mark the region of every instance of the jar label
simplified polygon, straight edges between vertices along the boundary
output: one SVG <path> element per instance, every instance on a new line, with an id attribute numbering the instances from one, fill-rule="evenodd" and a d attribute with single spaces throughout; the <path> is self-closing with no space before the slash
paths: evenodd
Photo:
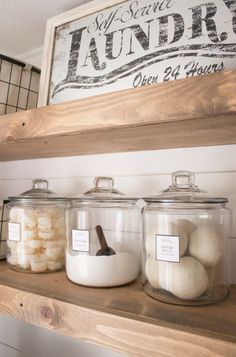
<path id="1" fill-rule="evenodd" d="M 11 241 L 18 241 L 19 243 L 20 239 L 20 225 L 21 227 L 20 223 L 8 223 L 8 239 Z"/>
<path id="2" fill-rule="evenodd" d="M 179 262 L 180 260 L 179 245 L 179 241 L 180 237 L 179 236 L 165 235 L 161 235 L 157 234 L 155 235 L 156 243 L 156 259 L 158 260 L 170 262 Z"/>
<path id="3" fill-rule="evenodd" d="M 72 229 L 72 250 L 76 251 L 85 252 L 89 252 L 89 240 L 90 242 L 89 235 L 89 230 L 80 230 Z"/>

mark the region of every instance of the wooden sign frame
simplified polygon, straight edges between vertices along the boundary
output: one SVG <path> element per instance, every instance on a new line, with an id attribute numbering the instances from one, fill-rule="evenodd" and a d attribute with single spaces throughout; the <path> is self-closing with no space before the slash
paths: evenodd
<path id="1" fill-rule="evenodd" d="M 148 0 L 95 0 L 48 20 L 47 24 L 40 85 L 38 106 L 57 103 L 111 92 L 174 80 L 212 73 L 235 68 L 236 62 L 236 39 L 234 8 L 230 0 L 222 0 L 217 4 L 199 1 L 197 5 L 194 0 L 185 0 L 179 5 L 178 0 L 165 0 L 149 2 Z"/>
<path id="2" fill-rule="evenodd" d="M 56 28 L 62 25 L 92 14 L 105 9 L 113 6 L 128 1 L 126 0 L 94 0 L 57 16 L 48 19 L 47 24 L 45 38 L 43 55 L 41 76 L 39 90 L 38 107 L 48 105 L 49 88 L 53 55 Z"/>

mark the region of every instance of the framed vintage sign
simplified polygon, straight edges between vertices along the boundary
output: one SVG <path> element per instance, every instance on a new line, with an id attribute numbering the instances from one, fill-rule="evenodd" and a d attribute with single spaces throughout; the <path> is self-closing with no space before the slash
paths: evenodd
<path id="1" fill-rule="evenodd" d="M 48 20 L 43 60 L 40 89 L 39 105 L 45 105 L 102 94 L 114 91 L 199 75 L 236 68 L 236 0 L 131 0 L 127 1 L 113 0 L 107 1 L 98 0 L 84 4 L 68 12 Z"/>

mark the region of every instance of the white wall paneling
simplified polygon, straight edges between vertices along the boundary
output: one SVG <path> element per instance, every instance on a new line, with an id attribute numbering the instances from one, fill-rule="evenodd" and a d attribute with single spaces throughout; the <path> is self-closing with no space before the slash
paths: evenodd
<path id="1" fill-rule="evenodd" d="M 114 352 L 70 337 L 64 336 L 54 332 L 20 321 L 8 316 L 0 315 L 0 356 L 3 357 L 76 357 L 126 357 L 118 353 Z"/>
<path id="2" fill-rule="evenodd" d="M 16 195 L 29 188 L 32 178 L 42 177 L 49 180 L 51 189 L 63 195 L 70 196 L 83 193 L 93 185 L 93 177 L 100 175 L 109 175 L 114 177 L 116 185 L 120 190 L 131 195 L 141 196 L 156 193 L 165 188 L 170 184 L 171 176 L 171 172 L 179 169 L 194 171 L 196 175 L 196 182 L 200 188 L 204 189 L 213 194 L 228 197 L 230 201 L 229 205 L 233 211 L 233 227 L 232 236 L 236 238 L 236 164 L 235 160 L 236 150 L 236 145 L 196 148 L 174 149 L 154 151 L 97 155 L 47 159 L 30 160 L 11 162 L 4 162 L 0 163 L 0 193 L 1 197 L 6 197 L 10 195 Z"/>
<path id="3" fill-rule="evenodd" d="M 27 0 L 23 0 L 19 1 L 15 0 L 10 1 L 0 0 L 0 6 L 1 10 L 0 15 L 0 22 L 1 26 L 0 37 L 0 49 L 1 53 L 16 57 L 22 57 L 31 50 L 32 51 L 36 48 L 43 46 L 46 23 L 47 19 L 61 13 L 87 2 L 87 0 L 41 0 L 39 1 L 35 0 L 31 1 Z M 34 52 L 29 56 L 29 63 L 33 64 L 30 60 L 34 58 Z"/>
<path id="4" fill-rule="evenodd" d="M 23 357 L 21 353 L 21 351 L 18 351 L 11 347 L 0 343 L 0 356 L 5 357 Z"/>
<path id="5" fill-rule="evenodd" d="M 41 68 L 42 61 L 42 57 L 43 47 L 41 46 L 39 47 L 34 49 L 23 53 L 23 54 L 16 56 L 26 63 L 32 65 L 36 67 Z"/>
<path id="6" fill-rule="evenodd" d="M 0 163 L 0 196 L 5 197 L 12 195 L 16 195 L 29 188 L 32 178 L 42 177 L 49 180 L 51 189 L 63 195 L 70 196 L 83 193 L 93 185 L 93 177 L 100 175 L 109 175 L 114 177 L 116 185 L 120 190 L 131 195 L 141 196 L 156 193 L 165 188 L 170 184 L 171 176 L 171 172 L 177 170 L 187 170 L 194 171 L 196 176 L 196 182 L 200 188 L 204 189 L 213 194 L 228 197 L 230 201 L 230 206 L 233 210 L 233 230 L 232 235 L 236 238 L 236 165 L 235 161 L 236 149 L 236 145 L 223 146 L 164 150 L 140 152 L 97 155 L 48 159 L 31 160 Z"/>

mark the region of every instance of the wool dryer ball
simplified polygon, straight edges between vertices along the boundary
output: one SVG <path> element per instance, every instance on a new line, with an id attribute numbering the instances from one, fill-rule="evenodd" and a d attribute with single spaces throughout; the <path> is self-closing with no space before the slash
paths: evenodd
<path id="1" fill-rule="evenodd" d="M 176 220 L 176 222 L 175 223 L 182 227 L 186 232 L 188 235 L 189 237 L 193 231 L 197 229 L 197 226 L 190 220 L 183 218 Z"/>
<path id="2" fill-rule="evenodd" d="M 218 262 L 222 255 L 223 251 L 223 241 L 224 241 L 222 233 L 219 226 L 205 225 L 200 227 L 193 232 L 190 237 L 189 248 L 189 254 L 199 260 L 203 265 L 208 266 L 214 266 Z"/>
<path id="3" fill-rule="evenodd" d="M 150 257 L 148 257 L 145 264 L 145 273 L 148 280 L 148 281 L 152 286 L 157 288 L 159 286 L 158 281 L 158 264 L 161 263 L 157 261 L 157 260 Z"/>
<path id="4" fill-rule="evenodd" d="M 174 223 L 170 222 L 163 221 L 163 222 L 160 221 L 157 225 L 146 231 L 146 239 L 145 244 L 147 255 L 148 255 L 155 259 L 156 257 L 156 235 L 162 235 L 179 236 L 180 238 L 180 257 L 182 257 L 185 253 L 187 249 L 188 245 L 188 236 L 186 232 L 183 227 Z"/>
<path id="5" fill-rule="evenodd" d="M 199 297 L 206 291 L 208 284 L 208 278 L 207 273 L 205 269 L 200 262 L 195 259 L 191 257 L 182 257 L 179 263 L 175 263 L 167 262 L 159 266 L 159 285 L 164 289 L 168 290 L 177 297 L 181 299 L 189 300 L 194 299 Z"/>

